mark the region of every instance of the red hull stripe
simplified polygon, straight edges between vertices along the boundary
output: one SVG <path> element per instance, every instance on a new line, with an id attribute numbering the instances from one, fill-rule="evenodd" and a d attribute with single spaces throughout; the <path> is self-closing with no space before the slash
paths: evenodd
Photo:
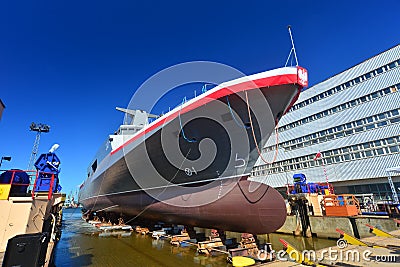
<path id="1" fill-rule="evenodd" d="M 297 74 L 284 74 L 275 76 L 262 78 L 255 80 L 251 80 L 236 84 L 232 85 L 220 89 L 207 95 L 199 96 L 200 98 L 194 102 L 186 106 L 182 106 L 181 115 L 188 112 L 212 101 L 233 94 L 243 91 L 271 86 L 281 85 L 286 84 L 298 84 L 298 79 Z M 145 130 L 140 132 L 134 136 L 122 145 L 111 152 L 111 155 L 113 155 L 124 147 L 133 142 L 144 135 L 156 129 L 167 122 L 171 121 L 178 116 L 179 110 L 178 110 L 173 113 L 164 116 L 160 118 L 156 121 L 148 126 Z M 295 100 L 290 104 L 293 104 Z"/>

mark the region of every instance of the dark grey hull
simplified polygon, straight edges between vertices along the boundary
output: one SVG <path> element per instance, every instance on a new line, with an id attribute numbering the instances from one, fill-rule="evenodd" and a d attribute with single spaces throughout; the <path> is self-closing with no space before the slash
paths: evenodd
<path id="1" fill-rule="evenodd" d="M 299 85 L 291 84 L 248 91 L 248 98 L 251 104 L 252 128 L 250 126 L 247 105 L 243 92 L 214 100 L 184 113 L 149 132 L 145 136 L 130 143 L 115 153 L 111 153 L 100 162 L 94 175 L 87 180 L 80 191 L 79 200 L 86 209 L 94 211 L 105 209 L 131 216 L 168 222 L 243 232 L 260 233 L 267 233 L 275 231 L 284 223 L 286 216 L 286 209 L 283 199 L 277 191 L 267 185 L 248 181 L 247 178 L 259 156 L 254 140 L 254 135 L 260 149 L 265 144 L 280 117 L 299 94 Z"/>

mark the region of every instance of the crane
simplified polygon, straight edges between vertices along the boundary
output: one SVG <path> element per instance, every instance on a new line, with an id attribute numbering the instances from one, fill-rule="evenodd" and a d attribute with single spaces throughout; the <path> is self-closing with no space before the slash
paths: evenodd
<path id="1" fill-rule="evenodd" d="M 33 147 L 30 157 L 30 158 L 27 170 L 29 170 L 33 169 L 33 166 L 35 162 L 39 146 L 40 139 L 41 133 L 48 133 L 50 130 L 50 126 L 45 124 L 40 123 L 36 124 L 37 123 L 32 122 L 30 126 L 30 131 L 32 131 L 37 132 Z"/>

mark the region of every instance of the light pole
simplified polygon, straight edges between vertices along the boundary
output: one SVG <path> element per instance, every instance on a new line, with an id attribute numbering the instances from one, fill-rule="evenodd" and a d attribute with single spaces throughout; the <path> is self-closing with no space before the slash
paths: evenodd
<path id="1" fill-rule="evenodd" d="M 30 131 L 32 131 L 37 132 L 33 147 L 30 158 L 27 170 L 29 170 L 33 169 L 37 154 L 40 140 L 41 133 L 48 133 L 50 130 L 50 126 L 47 126 L 49 125 L 38 123 L 40 124 L 36 124 L 32 122 L 32 123 L 30 126 Z"/>
<path id="2" fill-rule="evenodd" d="M 1 158 L 0 163 L 0 168 L 4 159 L 6 161 L 11 161 L 11 157 L 9 156 L 5 156 Z"/>

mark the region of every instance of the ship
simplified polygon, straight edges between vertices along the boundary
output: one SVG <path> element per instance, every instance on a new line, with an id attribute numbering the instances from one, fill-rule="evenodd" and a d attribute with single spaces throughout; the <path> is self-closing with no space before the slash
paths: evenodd
<path id="1" fill-rule="evenodd" d="M 307 86 L 307 70 L 299 66 L 278 68 L 224 82 L 188 101 L 184 101 L 172 110 L 160 117 L 141 110 L 116 108 L 125 113 L 125 121 L 115 133 L 109 135 L 90 164 L 85 181 L 81 184 L 78 198 L 87 214 L 104 212 L 129 216 L 129 222 L 134 222 L 137 218 L 168 223 L 258 234 L 274 232 L 282 226 L 286 218 L 286 206 L 283 198 L 278 191 L 266 184 L 250 180 L 251 170 L 262 153 L 262 149 L 281 118 L 295 102 L 303 88 Z"/>

